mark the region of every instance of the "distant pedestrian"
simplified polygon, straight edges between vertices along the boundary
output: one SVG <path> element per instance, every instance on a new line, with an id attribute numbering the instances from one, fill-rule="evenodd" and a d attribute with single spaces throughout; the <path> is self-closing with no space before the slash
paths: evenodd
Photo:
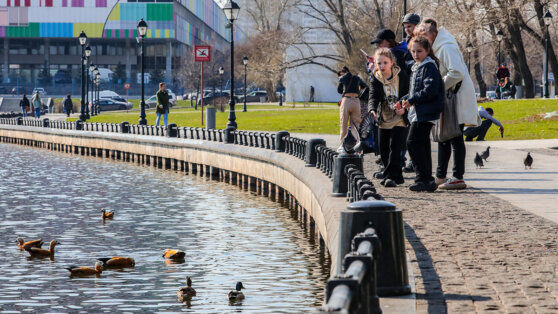
<path id="1" fill-rule="evenodd" d="M 159 90 L 156 94 L 157 103 L 156 114 L 157 116 L 156 121 L 156 125 L 158 126 L 160 122 L 161 115 L 163 115 L 164 125 L 165 126 L 167 126 L 168 122 L 169 106 L 169 97 L 168 93 L 166 89 L 166 85 L 164 82 L 160 82 L 162 83 L 159 83 Z"/>
<path id="2" fill-rule="evenodd" d="M 440 189 L 449 190 L 465 189 L 467 186 L 464 180 L 466 150 L 462 133 L 464 125 L 473 126 L 478 126 L 480 119 L 477 110 L 476 96 L 473 83 L 456 39 L 443 27 L 438 29 L 437 22 L 433 19 L 427 19 L 417 26 L 415 32 L 426 37 L 432 45 L 433 52 L 440 61 L 440 72 L 442 76 L 446 95 L 451 97 L 447 100 L 455 104 L 457 119 L 456 123 L 461 129 L 461 134 L 444 142 L 438 142 L 438 164 L 436 172 L 436 183 Z M 453 174 L 451 178 L 446 178 L 450 158 L 452 154 L 453 149 Z"/>
<path id="3" fill-rule="evenodd" d="M 515 85 L 510 81 L 508 77 L 503 77 L 505 78 L 501 78 L 495 91 L 495 98 L 498 99 L 513 99 L 515 98 L 516 90 L 517 92 Z"/>
<path id="4" fill-rule="evenodd" d="M 40 98 L 39 92 L 35 92 L 35 93 L 32 98 L 32 102 L 36 118 L 40 118 L 41 114 L 42 104 L 42 102 Z"/>
<path id="5" fill-rule="evenodd" d="M 408 188 L 412 191 L 434 191 L 437 189 L 432 173 L 432 163 L 430 139 L 430 133 L 433 126 L 439 118 L 444 105 L 445 98 L 443 81 L 439 71 L 438 59 L 434 56 L 431 45 L 427 38 L 420 36 L 414 36 L 410 43 L 410 48 L 414 58 L 415 62 L 412 68 L 412 77 L 410 81 L 409 94 L 403 97 L 402 107 L 408 110 L 408 118 L 411 124 L 407 141 L 407 146 L 414 165 L 416 175 L 415 182 Z M 398 103 L 395 108 L 400 108 Z"/>
<path id="6" fill-rule="evenodd" d="M 30 108 L 30 103 L 28 99 L 24 93 L 21 100 L 20 99 L 20 104 L 19 104 L 22 110 L 22 115 L 23 117 L 27 117 L 27 112 Z"/>
<path id="7" fill-rule="evenodd" d="M 67 117 L 70 117 L 70 115 L 73 111 L 73 104 L 71 99 L 71 95 L 67 93 L 66 98 L 63 103 L 63 106 L 65 113 L 66 111 Z"/>
<path id="8" fill-rule="evenodd" d="M 497 119 L 493 117 L 494 113 L 493 109 L 488 107 L 485 109 L 481 106 L 479 106 L 478 109 L 479 116 L 483 119 L 481 125 L 476 127 L 468 127 L 464 129 L 465 141 L 472 141 L 476 136 L 477 140 L 476 141 L 485 141 L 485 136 L 487 132 L 493 123 L 499 126 L 499 130 L 502 137 L 503 137 L 504 127 Z"/>
<path id="9" fill-rule="evenodd" d="M 342 94 L 342 98 L 340 104 L 340 147 L 336 150 L 339 152 L 344 152 L 343 141 L 348 132 L 349 120 L 351 120 L 352 130 L 357 131 L 361 121 L 361 112 L 359 94 L 359 86 L 363 88 L 367 87 L 366 83 L 357 75 L 353 75 L 345 65 L 338 73 L 339 77 L 339 82 L 337 90 L 339 94 Z M 359 133 L 354 131 L 353 135 L 357 133 Z M 359 138 L 358 134 L 355 138 Z"/>
<path id="10" fill-rule="evenodd" d="M 506 63 L 502 63 L 500 67 L 497 70 L 496 76 L 499 81 L 503 79 L 511 77 L 510 76 L 510 71 Z"/>

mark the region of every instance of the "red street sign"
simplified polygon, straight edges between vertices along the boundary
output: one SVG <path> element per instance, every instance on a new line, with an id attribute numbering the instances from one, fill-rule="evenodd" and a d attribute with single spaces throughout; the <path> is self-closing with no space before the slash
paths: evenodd
<path id="1" fill-rule="evenodd" d="M 125 83 L 124 86 L 125 91 L 126 90 L 130 89 L 130 83 Z"/>
<path id="2" fill-rule="evenodd" d="M 195 61 L 198 62 L 209 62 L 210 60 L 210 46 L 200 46 L 196 45 L 194 49 L 195 55 Z"/>

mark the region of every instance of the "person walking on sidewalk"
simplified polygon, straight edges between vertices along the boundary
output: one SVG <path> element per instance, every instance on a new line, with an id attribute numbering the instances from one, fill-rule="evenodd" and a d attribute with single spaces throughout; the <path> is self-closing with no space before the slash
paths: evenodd
<path id="1" fill-rule="evenodd" d="M 32 99 L 32 103 L 34 108 L 35 116 L 38 120 L 41 116 L 42 102 L 40 98 L 39 92 L 37 92 L 33 95 Z"/>
<path id="2" fill-rule="evenodd" d="M 348 132 L 349 120 L 351 120 L 352 130 L 357 131 L 361 121 L 361 113 L 359 95 L 359 85 L 362 89 L 367 87 L 366 83 L 357 75 L 353 75 L 345 65 L 338 73 L 339 75 L 339 82 L 337 90 L 342 96 L 340 107 L 340 147 L 336 150 L 339 152 L 344 152 L 343 141 Z M 355 138 L 359 139 L 358 132 L 354 132 Z"/>
<path id="3" fill-rule="evenodd" d="M 472 141 L 476 136 L 478 141 L 483 141 L 489 128 L 491 127 L 493 123 L 499 126 L 499 130 L 502 137 L 503 137 L 504 127 L 497 119 L 493 117 L 494 113 L 493 109 L 488 107 L 485 109 L 481 106 L 479 106 L 478 109 L 479 116 L 483 119 L 481 125 L 476 127 L 467 127 L 464 129 L 465 141 Z"/>
<path id="4" fill-rule="evenodd" d="M 380 155 L 382 160 L 382 164 L 385 165 L 384 171 L 376 173 L 375 178 L 382 179 L 381 184 L 387 187 L 394 187 L 398 184 L 403 184 L 404 180 L 402 174 L 402 169 L 400 165 L 401 152 L 404 141 L 405 130 L 408 123 L 407 117 L 403 108 L 395 110 L 395 105 L 403 95 L 407 95 L 409 91 L 409 80 L 405 71 L 399 68 L 395 63 L 395 57 L 389 49 L 385 48 L 379 48 L 374 55 L 375 61 L 372 65 L 373 70 L 373 78 L 371 83 L 368 107 L 370 112 L 379 121 L 379 137 Z"/>
<path id="5" fill-rule="evenodd" d="M 29 109 L 30 105 L 30 103 L 28 99 L 24 93 L 20 101 L 19 106 L 21 107 L 22 111 L 22 115 L 23 117 L 27 117 L 27 110 Z"/>
<path id="6" fill-rule="evenodd" d="M 415 183 L 408 188 L 412 191 L 420 192 L 421 191 L 435 191 L 437 187 L 432 174 L 432 163 L 430 139 L 430 132 L 434 124 L 439 118 L 444 105 L 444 86 L 442 78 L 438 69 L 439 66 L 437 58 L 434 56 L 431 45 L 427 38 L 421 36 L 417 36 L 412 39 L 410 43 L 410 47 L 415 63 L 412 68 L 412 77 L 410 83 L 409 94 L 403 97 L 403 102 L 396 104 L 395 109 L 402 107 L 408 110 L 408 118 L 411 123 L 407 140 L 407 145 L 412 161 L 413 159 L 416 176 Z"/>
<path id="7" fill-rule="evenodd" d="M 426 36 L 432 45 L 433 52 L 440 61 L 440 70 L 445 88 L 447 94 L 451 93 L 455 93 L 455 102 L 457 117 L 457 123 L 461 129 L 462 133 L 465 125 L 470 126 L 477 126 L 481 122 L 477 112 L 476 96 L 473 83 L 456 40 L 444 27 L 438 29 L 437 22 L 433 19 L 427 19 L 417 26 L 416 34 Z M 467 186 L 464 180 L 466 150 L 463 138 L 463 134 L 457 136 L 444 142 L 438 142 L 438 164 L 436 172 L 436 183 L 440 189 L 449 190 L 465 189 Z M 450 158 L 453 150 L 453 177 L 446 178 Z"/>
<path id="8" fill-rule="evenodd" d="M 169 105 L 169 97 L 168 93 L 166 89 L 166 85 L 164 82 L 160 82 L 162 83 L 159 83 L 159 89 L 157 93 L 156 94 L 157 103 L 156 116 L 157 114 L 156 122 L 156 126 L 158 126 L 160 122 L 161 115 L 163 115 L 164 125 L 166 127 L 168 123 Z"/>
<path id="9" fill-rule="evenodd" d="M 73 110 L 73 104 L 71 99 L 71 95 L 67 93 L 66 98 L 63 103 L 63 106 L 65 113 L 66 111 L 67 117 L 69 117 Z"/>

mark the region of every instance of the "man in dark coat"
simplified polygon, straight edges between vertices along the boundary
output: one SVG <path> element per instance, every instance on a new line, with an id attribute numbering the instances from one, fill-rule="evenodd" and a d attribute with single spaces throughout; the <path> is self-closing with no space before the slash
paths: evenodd
<path id="1" fill-rule="evenodd" d="M 416 14 L 410 13 L 404 16 L 402 23 L 406 35 L 405 42 L 409 44 L 409 42 L 413 36 L 414 30 L 416 26 L 420 23 L 420 16 Z M 415 62 L 410 51 L 406 51 L 405 56 L 406 70 L 409 77 L 411 74 L 411 68 Z"/>
<path id="2" fill-rule="evenodd" d="M 170 105 L 168 92 L 166 90 L 166 85 L 164 82 L 160 82 L 162 83 L 159 83 L 159 90 L 156 94 L 157 103 L 156 114 L 157 114 L 156 125 L 158 126 L 160 122 L 161 115 L 163 115 L 164 125 L 165 126 L 167 126 L 168 122 L 168 117 Z"/>
<path id="3" fill-rule="evenodd" d="M 23 96 L 20 102 L 19 106 L 21 107 L 22 111 L 22 113 L 23 117 L 27 117 L 27 110 L 30 106 L 30 103 L 28 99 L 24 93 Z"/>
<path id="4" fill-rule="evenodd" d="M 66 112 L 67 116 L 68 117 L 69 117 L 73 110 L 73 104 L 71 99 L 71 95 L 69 94 L 67 94 L 66 98 L 63 103 L 64 111 Z"/>

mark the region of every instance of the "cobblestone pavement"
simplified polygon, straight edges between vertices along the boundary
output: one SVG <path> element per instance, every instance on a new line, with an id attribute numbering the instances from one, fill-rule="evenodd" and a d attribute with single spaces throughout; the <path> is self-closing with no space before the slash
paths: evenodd
<path id="1" fill-rule="evenodd" d="M 483 313 L 487 312 L 506 313 L 558 313 L 558 225 L 548 220 L 516 207 L 505 201 L 475 189 L 456 191 L 437 191 L 433 193 L 417 193 L 409 191 L 408 186 L 413 182 L 414 174 L 405 174 L 406 184 L 396 188 L 383 188 L 377 179 L 372 180 L 379 193 L 402 210 L 406 224 L 407 250 L 411 258 L 412 270 L 415 277 L 417 313 Z M 377 168 L 373 156 L 367 155 L 364 162 L 365 172 L 370 179 Z"/>

